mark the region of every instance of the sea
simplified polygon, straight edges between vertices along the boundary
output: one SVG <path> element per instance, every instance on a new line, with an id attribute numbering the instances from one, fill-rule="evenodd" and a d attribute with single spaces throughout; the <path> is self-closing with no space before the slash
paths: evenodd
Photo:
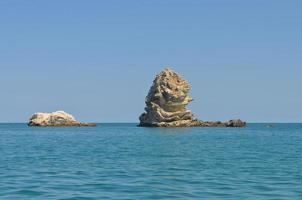
<path id="1" fill-rule="evenodd" d="M 197 199 L 249 199 L 253 200 L 302 199 L 302 124 L 250 124 L 245 128 L 143 128 L 133 123 L 128 124 L 100 124 L 96 127 L 29 127 L 25 124 L 0 124 L 0 200 L 50 199 L 73 200 L 136 199 L 143 200 L 180 199 L 184 200 Z"/>

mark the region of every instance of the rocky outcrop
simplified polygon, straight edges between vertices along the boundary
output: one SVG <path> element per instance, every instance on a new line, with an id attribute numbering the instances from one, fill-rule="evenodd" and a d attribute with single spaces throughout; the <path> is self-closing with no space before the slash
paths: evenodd
<path id="1" fill-rule="evenodd" d="M 229 127 L 245 127 L 246 126 L 246 122 L 244 122 L 239 119 L 235 119 L 233 120 L 229 120 L 231 121 L 227 122 L 226 126 Z"/>
<path id="2" fill-rule="evenodd" d="M 145 110 L 146 112 L 142 114 L 139 118 L 140 122 L 139 126 L 152 127 L 190 127 L 194 126 L 211 127 L 215 126 L 218 127 L 242 127 L 246 124 L 240 120 L 231 120 L 227 122 L 205 122 L 197 120 L 190 110 L 185 107 L 193 100 L 188 94 L 190 89 L 190 84 L 179 75 L 170 69 L 164 69 L 161 73 L 157 75 L 150 89 L 145 101 L 146 105 Z"/>
<path id="3" fill-rule="evenodd" d="M 143 113 L 140 117 L 140 126 L 168 127 L 186 126 L 190 126 L 192 122 L 196 120 L 191 111 L 185 108 L 187 104 L 193 100 L 188 94 L 190 87 L 189 83 L 173 71 L 169 69 L 165 69 L 158 75 L 157 75 L 149 92 L 146 98 L 146 107 L 145 109 L 146 113 Z"/>
<path id="4" fill-rule="evenodd" d="M 200 121 L 196 122 L 193 126 L 208 127 L 244 127 L 246 126 L 246 122 L 244 122 L 239 119 L 233 119 L 235 120 L 230 120 L 226 122 L 216 121 Z"/>
<path id="5" fill-rule="evenodd" d="M 55 111 L 57 112 L 47 113 L 35 113 L 29 120 L 28 126 L 96 126 L 96 124 L 94 123 L 85 123 L 76 121 L 74 117 L 71 115 L 63 111 Z"/>

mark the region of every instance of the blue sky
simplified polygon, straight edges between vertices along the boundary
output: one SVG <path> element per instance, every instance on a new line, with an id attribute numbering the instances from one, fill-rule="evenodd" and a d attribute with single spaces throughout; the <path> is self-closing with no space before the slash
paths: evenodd
<path id="1" fill-rule="evenodd" d="M 302 1 L 294 0 L 255 0 L 251 1 L 233 0 L 134 0 L 121 1 L 113 0 L 108 1 L 90 0 L 49 0 L 41 1 L 35 0 L 23 1 L 23 0 L 0 1 L 0 122 L 26 122 L 32 113 L 39 111 L 65 110 L 83 121 L 112 122 L 138 122 L 138 117 L 144 110 L 144 99 L 155 76 L 164 66 L 169 66 L 184 76 L 192 85 L 191 96 L 195 99 L 189 107 L 198 118 L 205 120 L 225 120 L 238 117 L 251 122 L 302 122 L 302 11 Z"/>

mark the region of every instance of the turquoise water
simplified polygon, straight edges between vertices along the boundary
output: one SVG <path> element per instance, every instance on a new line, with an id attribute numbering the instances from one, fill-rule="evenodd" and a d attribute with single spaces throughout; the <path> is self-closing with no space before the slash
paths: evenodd
<path id="1" fill-rule="evenodd" d="M 268 128 L 263 124 L 250 124 L 246 129 L 234 128 L 182 128 L 178 129 L 148 128 L 140 128 L 133 124 L 102 124 L 97 127 L 65 128 L 30 128 L 23 124 L 0 124 L 0 199 L 146 199 L 302 199 L 302 124 L 276 124 L 274 128 Z"/>

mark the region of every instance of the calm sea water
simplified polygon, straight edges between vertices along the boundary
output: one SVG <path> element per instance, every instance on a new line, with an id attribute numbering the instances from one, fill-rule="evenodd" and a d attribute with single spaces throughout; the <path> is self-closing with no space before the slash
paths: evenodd
<path id="1" fill-rule="evenodd" d="M 302 124 L 276 124 L 274 128 L 269 128 L 262 124 L 250 124 L 246 129 L 234 128 L 182 128 L 178 129 L 150 128 L 140 128 L 133 124 L 102 124 L 97 127 L 65 128 L 30 128 L 23 124 L 0 124 L 0 199 L 115 199 L 242 199 L 302 199 Z"/>

